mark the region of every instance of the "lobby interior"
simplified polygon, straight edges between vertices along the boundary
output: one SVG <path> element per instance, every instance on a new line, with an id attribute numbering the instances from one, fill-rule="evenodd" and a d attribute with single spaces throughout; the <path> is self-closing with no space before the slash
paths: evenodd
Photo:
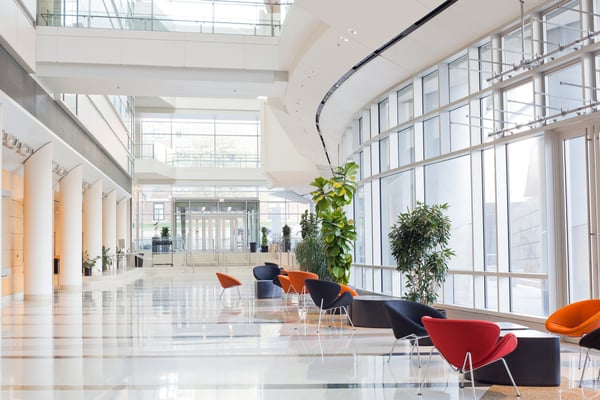
<path id="1" fill-rule="evenodd" d="M 0 398 L 28 399 L 273 399 L 277 398 L 370 399 L 491 399 L 515 397 L 512 386 L 478 382 L 474 391 L 435 353 L 421 389 L 424 373 L 406 341 L 400 341 L 388 363 L 394 337 L 390 328 L 350 327 L 338 314 L 318 333 L 316 307 L 256 297 L 252 267 L 266 260 L 297 269 L 293 253 L 280 252 L 281 226 L 291 225 L 294 245 L 300 241 L 300 215 L 311 206 L 311 180 L 350 160 L 359 163 L 358 192 L 348 211 L 357 226 L 350 285 L 365 293 L 398 297 L 406 290 L 390 251 L 388 232 L 398 214 L 417 203 L 448 203 L 453 227 L 451 245 L 456 252 L 437 304 L 451 317 L 515 323 L 543 333 L 546 317 L 565 304 L 600 296 L 599 167 L 600 1 L 596 0 L 434 0 L 349 2 L 343 0 L 247 1 L 210 1 L 0 0 L 0 125 L 2 129 L 2 261 L 0 362 Z M 560 386 L 520 386 L 523 399 L 600 398 L 596 378 L 600 357 L 593 352 L 582 382 L 577 339 L 560 342 Z M 91 277 L 82 277 L 82 255 L 99 256 L 107 250 L 114 262 L 104 271 L 100 256 Z M 241 296 L 231 289 L 223 294 L 214 274 L 220 270 L 241 279 Z M 250 253 L 249 246 L 260 241 L 260 226 L 269 226 L 270 253 Z M 166 255 L 154 247 L 154 239 L 165 225 L 173 235 Z M 134 268 L 136 254 L 144 265 Z"/>

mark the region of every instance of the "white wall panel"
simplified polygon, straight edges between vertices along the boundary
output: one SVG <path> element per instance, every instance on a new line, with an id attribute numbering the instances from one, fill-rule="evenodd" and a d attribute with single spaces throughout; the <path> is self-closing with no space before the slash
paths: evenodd
<path id="1" fill-rule="evenodd" d="M 36 38 L 35 33 L 35 28 L 23 12 L 17 5 L 14 0 L 0 0 L 0 45 L 3 45 L 21 64 L 25 68 L 31 72 L 35 71 L 35 59 L 36 53 L 35 42 Z"/>
<path id="2" fill-rule="evenodd" d="M 173 32 L 143 32 L 94 29 L 60 28 L 39 26 L 36 31 L 40 44 L 37 51 L 38 62 L 88 63 L 126 65 L 142 65 L 205 68 L 279 70 L 279 52 L 278 41 L 269 37 L 248 38 L 231 35 L 208 35 Z M 1 3 L 13 0 L 0 0 Z"/>

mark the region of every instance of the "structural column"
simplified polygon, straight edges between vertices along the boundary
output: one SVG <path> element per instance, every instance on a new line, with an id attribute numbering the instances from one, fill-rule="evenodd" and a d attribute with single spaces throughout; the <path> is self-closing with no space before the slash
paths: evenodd
<path id="1" fill-rule="evenodd" d="M 83 205 L 84 211 L 83 231 L 84 235 L 83 245 L 84 251 L 87 251 L 90 258 L 101 256 L 102 238 L 102 181 L 98 180 L 84 193 L 83 197 L 84 201 Z M 94 275 L 101 274 L 101 261 L 99 258 L 96 262 L 93 272 Z"/>
<path id="2" fill-rule="evenodd" d="M 2 217 L 4 213 L 4 205 L 3 196 L 0 196 L 0 238 L 3 238 L 5 234 L 2 228 L 3 226 L 2 221 Z M 3 105 L 4 104 L 0 103 L 0 132 L 4 133 L 3 109 Z M 3 258 L 2 245 L 1 246 L 2 241 L 0 241 L 0 260 L 4 259 Z M 4 184 L 2 180 L 2 173 L 0 170 L 0 187 L 4 188 Z M 2 278 L 0 278 L 0 299 L 2 296 L 2 284 L 1 282 Z M 0 151 L 0 166 L 3 165 L 2 155 L 2 151 Z M 1 318 L 0 323 L 1 325 Z M 1 264 L 0 267 L 1 269 Z M 11 266 L 6 266 L 9 267 Z"/>
<path id="3" fill-rule="evenodd" d="M 24 162 L 24 293 L 25 297 L 52 296 L 53 286 L 53 212 L 52 166 L 53 148 L 52 143 L 48 143 L 38 150 Z"/>
<path id="4" fill-rule="evenodd" d="M 128 249 L 130 246 L 127 239 L 127 233 L 128 221 L 129 221 L 127 213 L 129 201 L 128 198 L 123 198 L 117 205 L 116 232 L 117 248 L 124 249 Z"/>
<path id="5" fill-rule="evenodd" d="M 62 286 L 81 286 L 82 282 L 82 202 L 83 198 L 82 191 L 82 166 L 80 165 L 71 170 L 60 182 L 61 204 L 62 239 L 60 252 L 61 256 L 61 263 L 59 273 L 59 281 Z"/>
<path id="6" fill-rule="evenodd" d="M 112 190 L 103 198 L 102 228 L 103 226 L 102 241 L 105 248 L 106 248 L 109 255 L 114 255 L 116 252 L 117 239 L 116 241 L 116 225 L 117 220 L 116 205 L 116 191 Z"/>

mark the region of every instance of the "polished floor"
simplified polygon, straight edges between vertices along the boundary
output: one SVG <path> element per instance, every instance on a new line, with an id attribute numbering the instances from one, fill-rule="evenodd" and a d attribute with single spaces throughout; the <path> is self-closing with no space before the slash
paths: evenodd
<path id="1" fill-rule="evenodd" d="M 293 301 L 282 309 L 280 299 L 255 299 L 250 267 L 232 267 L 218 269 L 238 277 L 244 282 L 240 297 L 235 289 L 226 291 L 222 299 L 214 268 L 155 267 L 131 270 L 116 277 L 87 279 L 82 291 L 56 291 L 53 301 L 31 302 L 18 299 L 4 299 L 2 306 L 1 332 L 0 399 L 269 399 L 462 399 L 473 399 L 471 387 L 459 388 L 458 375 L 449 369 L 437 355 L 433 357 L 428 380 L 421 397 L 417 395 L 421 372 L 416 359 L 408 356 L 408 345 L 400 342 L 390 363 L 385 361 L 394 340 L 390 329 L 350 328 L 338 315 L 317 333 L 317 313 L 313 310 L 302 312 Z M 600 362 L 600 355 L 594 355 L 582 388 L 578 388 L 577 348 L 564 346 L 561 354 L 563 385 L 553 388 L 522 388 L 522 399 L 600 399 L 600 384 L 594 381 Z M 477 386 L 474 397 L 480 399 L 515 398 L 513 388 Z"/>

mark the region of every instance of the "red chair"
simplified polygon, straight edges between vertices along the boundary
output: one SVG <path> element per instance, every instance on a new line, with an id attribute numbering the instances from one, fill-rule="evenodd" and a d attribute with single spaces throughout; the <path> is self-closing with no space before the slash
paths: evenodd
<path id="1" fill-rule="evenodd" d="M 219 298 L 222 298 L 223 295 L 225 290 L 226 289 L 234 287 L 237 287 L 238 293 L 238 295 L 241 299 L 241 296 L 239 288 L 242 284 L 238 279 L 230 275 L 224 273 L 218 272 L 216 272 L 216 275 L 221 286 L 223 288 Z"/>
<path id="2" fill-rule="evenodd" d="M 518 342 L 516 336 L 511 333 L 507 333 L 500 339 L 500 327 L 493 322 L 478 320 L 463 320 L 432 318 L 424 315 L 422 322 L 434 346 L 446 361 L 461 374 L 471 371 L 471 382 L 474 398 L 475 398 L 474 376 L 472 371 L 497 361 L 502 361 L 518 396 L 520 396 L 519 390 L 515 383 L 504 357 L 512 352 L 517 346 Z M 428 361 L 423 380 L 425 380 L 429 363 Z M 419 394 L 421 394 L 422 383 L 419 389 Z M 429 359 L 430 360 L 432 352 L 430 352 Z"/>

